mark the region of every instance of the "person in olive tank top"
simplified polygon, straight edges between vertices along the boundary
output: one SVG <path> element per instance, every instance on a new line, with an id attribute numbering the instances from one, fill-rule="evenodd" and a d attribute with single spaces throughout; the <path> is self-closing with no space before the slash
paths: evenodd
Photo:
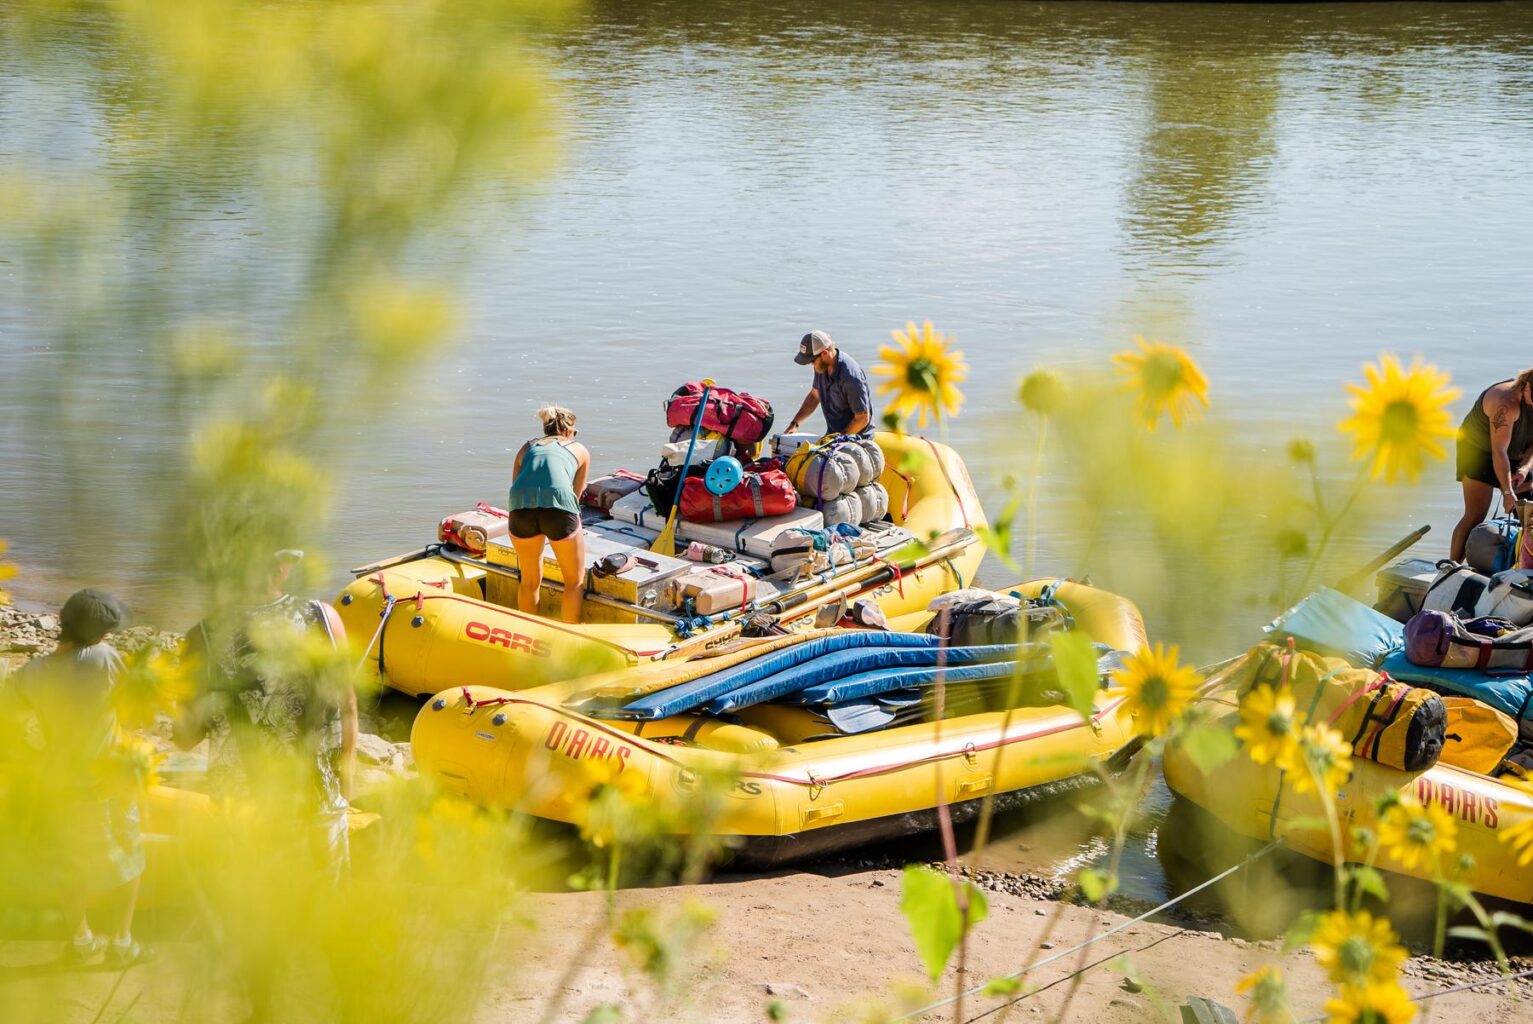
<path id="1" fill-rule="evenodd" d="M 1533 461 L 1533 369 L 1527 369 L 1513 379 L 1494 384 L 1479 395 L 1462 422 L 1457 441 L 1456 476 L 1463 486 L 1464 515 L 1454 529 L 1450 554 L 1455 561 L 1463 561 L 1470 531 L 1487 517 L 1495 489 L 1501 489 L 1503 511 L 1511 514 L 1516 508 L 1516 496 L 1528 488 Z"/>
<path id="2" fill-rule="evenodd" d="M 537 411 L 545 436 L 525 442 L 516 455 L 508 505 L 511 540 L 518 557 L 520 576 L 518 608 L 535 614 L 539 607 L 545 539 L 552 547 L 562 576 L 562 617 L 565 622 L 578 623 L 581 617 L 585 579 L 585 542 L 581 526 L 579 498 L 585 487 L 590 457 L 585 447 L 577 442 L 576 416 L 569 409 L 547 405 Z"/>

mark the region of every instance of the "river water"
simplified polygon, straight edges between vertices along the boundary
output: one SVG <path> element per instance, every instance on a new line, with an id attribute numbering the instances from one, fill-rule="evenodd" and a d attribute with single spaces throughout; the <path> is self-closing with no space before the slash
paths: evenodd
<path id="1" fill-rule="evenodd" d="M 1298 432 L 1326 435 L 1345 406 L 1340 384 L 1383 349 L 1428 355 L 1465 388 L 1458 415 L 1478 390 L 1533 361 L 1533 4 L 1516 3 L 1189 4 L 763 0 L 749 5 L 628 0 L 595 3 L 537 42 L 561 87 L 562 163 L 536 186 L 486 186 L 474 194 L 469 215 L 433 241 L 457 260 L 467 308 L 461 344 L 376 404 L 331 456 L 343 519 L 333 531 L 329 563 L 340 568 L 425 542 L 442 513 L 504 493 L 511 453 L 533 428 L 532 409 L 549 400 L 572 406 L 599 465 L 650 466 L 660 435 L 659 400 L 682 380 L 705 375 L 770 397 L 786 420 L 809 382 L 790 358 L 799 334 L 820 327 L 868 365 L 893 326 L 927 317 L 956 334 L 974 370 L 951 436 L 990 501 L 1015 455 L 1005 426 L 1019 377 L 1036 366 L 1096 364 L 1141 333 L 1187 345 L 1213 380 L 1213 398 L 1243 426 L 1279 443 Z M 174 441 L 138 405 L 143 364 L 131 352 L 69 368 L 81 408 L 43 416 L 25 399 L 67 364 L 43 339 L 59 313 L 15 271 L 39 255 L 8 242 L 0 258 L 0 532 L 28 573 L 11 587 L 22 599 L 48 603 L 85 581 L 121 586 L 147 605 L 164 598 L 144 522 L 114 522 L 112 507 L 139 504 L 140 461 Z M 112 170 L 101 149 L 121 127 L 76 88 L 93 42 L 80 37 L 81 59 L 0 71 L 0 160 L 32 158 Z M 166 317 L 197 310 L 201 282 L 251 255 L 263 228 L 186 166 L 164 183 L 197 226 L 201 270 L 183 262 Z M 1438 552 L 1459 502 L 1450 466 L 1441 466 L 1412 506 L 1364 541 L 1384 543 L 1416 523 L 1433 523 Z M 56 452 L 83 439 L 95 453 L 87 479 L 68 477 Z M 1043 535 L 1044 570 L 1065 569 L 1066 536 Z"/>

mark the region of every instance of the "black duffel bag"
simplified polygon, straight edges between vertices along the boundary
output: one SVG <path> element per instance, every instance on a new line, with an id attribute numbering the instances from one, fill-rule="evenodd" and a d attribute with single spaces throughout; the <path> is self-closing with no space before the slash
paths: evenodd
<path id="1" fill-rule="evenodd" d="M 644 490 L 651 504 L 661 517 L 668 517 L 679 492 L 678 484 L 682 473 L 681 467 L 664 463 L 649 472 L 644 483 Z M 688 478 L 704 476 L 712 460 L 694 462 L 687 471 Z"/>
<path id="2" fill-rule="evenodd" d="M 951 646 L 970 646 L 1018 643 L 1025 623 L 1028 641 L 1034 641 L 1068 625 L 1065 613 L 1057 605 L 1032 603 L 1011 596 L 987 595 L 967 599 L 960 595 L 951 595 L 959 599 L 946 601 L 927 627 L 927 633 L 944 637 Z"/>

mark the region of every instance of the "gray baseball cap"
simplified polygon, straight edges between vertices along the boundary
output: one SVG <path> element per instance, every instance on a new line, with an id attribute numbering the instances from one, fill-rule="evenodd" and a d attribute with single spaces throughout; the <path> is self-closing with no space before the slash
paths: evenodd
<path id="1" fill-rule="evenodd" d="M 817 355 L 829 348 L 834 347 L 834 343 L 827 332 L 816 330 L 804 335 L 800 342 L 799 351 L 794 360 L 798 365 L 809 365 Z"/>

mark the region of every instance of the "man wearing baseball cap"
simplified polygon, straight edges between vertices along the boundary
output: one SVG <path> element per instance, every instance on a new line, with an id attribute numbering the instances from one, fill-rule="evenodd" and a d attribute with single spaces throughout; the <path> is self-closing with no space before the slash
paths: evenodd
<path id="1" fill-rule="evenodd" d="M 818 408 L 823 409 L 828 433 L 843 434 L 863 434 L 871 432 L 872 418 L 871 390 L 865 372 L 851 356 L 839 352 L 829 334 L 823 331 L 816 330 L 802 336 L 795 362 L 800 365 L 812 365 L 815 371 L 813 385 L 787 429 L 787 433 L 797 432 L 801 423 Z"/>

